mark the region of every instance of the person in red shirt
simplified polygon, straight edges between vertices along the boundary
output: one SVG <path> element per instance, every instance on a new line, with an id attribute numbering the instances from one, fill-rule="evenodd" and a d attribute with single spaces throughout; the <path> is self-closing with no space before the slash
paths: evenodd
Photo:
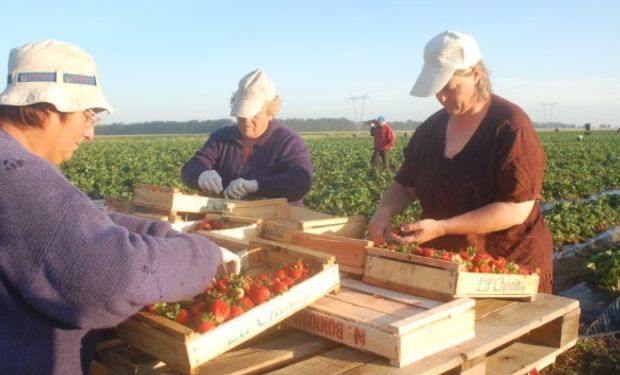
<path id="1" fill-rule="evenodd" d="M 384 169 L 389 169 L 389 160 L 388 156 L 389 152 L 395 145 L 395 135 L 389 123 L 385 120 L 383 116 L 378 116 L 376 120 L 370 122 L 370 133 L 374 138 L 374 151 L 370 162 L 375 166 L 379 166 L 379 158 L 381 158 L 382 164 Z"/>

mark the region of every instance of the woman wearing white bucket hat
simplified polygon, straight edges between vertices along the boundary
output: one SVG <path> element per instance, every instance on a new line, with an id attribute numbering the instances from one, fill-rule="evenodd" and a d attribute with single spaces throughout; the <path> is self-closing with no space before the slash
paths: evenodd
<path id="1" fill-rule="evenodd" d="M 237 118 L 237 125 L 221 128 L 214 132 L 203 146 L 182 168 L 182 178 L 185 184 L 194 189 L 198 189 L 213 194 L 223 193 L 225 198 L 240 199 L 252 194 L 269 198 L 284 197 L 293 205 L 302 205 L 304 197 L 310 189 L 312 182 L 312 168 L 307 147 L 299 135 L 279 122 L 275 118 L 280 108 L 281 100 L 276 94 L 274 82 L 259 68 L 247 74 L 240 80 L 238 89 L 231 100 L 231 115 Z"/>
<path id="2" fill-rule="evenodd" d="M 12 50 L 9 58 L 7 87 L 0 95 L 0 235 L 0 374 L 86 374 L 101 329 L 114 327 L 138 311 L 142 306 L 156 302 L 180 300 L 200 293 L 211 280 L 222 263 L 230 260 L 237 269 L 240 258 L 202 236 L 182 234 L 173 230 L 168 223 L 150 221 L 100 210 L 59 172 L 57 167 L 61 162 L 69 159 L 82 142 L 93 138 L 98 111 L 112 111 L 101 90 L 94 62 L 88 54 L 76 46 L 56 41 L 42 41 L 28 44 Z"/>
<path id="3" fill-rule="evenodd" d="M 405 160 L 384 195 L 369 225 L 370 235 L 375 242 L 382 243 L 390 233 L 392 217 L 403 210 L 416 199 L 420 201 L 423 210 L 421 220 L 415 223 L 402 225 L 403 237 L 393 236 L 398 243 L 418 243 L 435 248 L 458 251 L 469 246 L 541 270 L 540 292 L 552 293 L 552 259 L 553 247 L 551 234 L 543 220 L 538 201 L 541 196 L 545 156 L 541 144 L 530 120 L 521 108 L 492 93 L 488 74 L 483 64 L 478 44 L 473 37 L 460 32 L 446 31 L 432 38 L 424 48 L 424 66 L 411 91 L 414 96 L 435 96 L 443 108 L 424 121 L 416 130 L 405 152 Z"/>

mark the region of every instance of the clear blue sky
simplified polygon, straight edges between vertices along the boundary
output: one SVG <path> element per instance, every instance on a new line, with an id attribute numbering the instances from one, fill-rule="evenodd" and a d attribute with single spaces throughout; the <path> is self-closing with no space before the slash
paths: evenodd
<path id="1" fill-rule="evenodd" d="M 422 120 L 440 107 L 435 99 L 409 97 L 409 91 L 421 68 L 423 46 L 433 36 L 448 29 L 471 33 L 478 41 L 496 93 L 522 106 L 534 121 L 552 120 L 580 125 L 584 123 L 620 125 L 620 1 L 529 0 L 511 1 L 393 1 L 389 0 L 235 1 L 130 1 L 47 1 L 22 0 L 3 3 L 0 7 L 3 18 L 0 36 L 1 74 L 5 77 L 8 53 L 11 48 L 36 40 L 55 39 L 77 44 L 95 57 L 104 91 L 116 112 L 103 123 L 166 120 L 182 121 L 227 118 L 229 114 L 229 98 L 243 74 L 260 67 L 272 78 L 283 101 L 280 118 L 344 117 L 355 120 L 351 96 L 370 95 L 365 102 L 364 119 L 383 114 L 387 120 Z M 361 110 L 361 100 L 357 100 L 357 117 Z"/>

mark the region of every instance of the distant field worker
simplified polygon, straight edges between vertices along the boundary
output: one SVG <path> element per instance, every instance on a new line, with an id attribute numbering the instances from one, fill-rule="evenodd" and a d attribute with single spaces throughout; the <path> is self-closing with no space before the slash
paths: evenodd
<path id="1" fill-rule="evenodd" d="M 383 116 L 378 116 L 376 121 L 370 121 L 370 133 L 374 138 L 374 150 L 371 159 L 371 163 L 375 166 L 379 166 L 379 158 L 381 162 L 384 169 L 389 169 L 389 153 L 395 144 L 395 135 L 389 123 L 385 120 Z"/>
<path id="2" fill-rule="evenodd" d="M 541 195 L 545 157 L 540 141 L 528 116 L 516 105 L 492 93 L 490 82 L 477 42 L 469 35 L 453 31 L 446 31 L 432 38 L 425 46 L 423 68 L 411 91 L 411 95 L 424 97 L 434 95 L 443 108 L 424 121 L 415 131 L 405 151 L 405 159 L 395 177 L 395 181 L 389 186 L 369 224 L 371 239 L 382 244 L 391 230 L 391 219 L 418 198 L 422 207 L 421 221 L 401 226 L 406 235 L 395 239 L 403 243 L 417 243 L 438 249 L 459 250 L 470 246 L 527 266 L 541 269 L 540 292 L 552 293 L 552 265 L 553 247 L 551 233 L 544 222 L 539 205 Z"/>
<path id="3" fill-rule="evenodd" d="M 268 198 L 285 197 L 292 205 L 303 205 L 303 199 L 310 189 L 312 182 L 312 167 L 307 146 L 298 134 L 274 118 L 280 110 L 281 100 L 277 95 L 273 81 L 262 70 L 255 70 L 243 77 L 231 101 L 231 116 L 236 117 L 237 125 L 220 128 L 211 134 L 203 146 L 183 167 L 181 173 L 182 179 L 187 186 L 215 195 L 222 193 L 225 198 L 240 199 L 252 194 Z"/>
<path id="4" fill-rule="evenodd" d="M 111 328 L 126 320 L 145 305 L 163 301 L 175 301 L 191 297 L 203 291 L 213 278 L 222 262 L 232 261 L 238 270 L 240 258 L 200 235 L 178 233 L 167 222 L 151 221 L 101 210 L 58 171 L 58 164 L 71 158 L 82 142 L 92 140 L 99 112 L 112 111 L 102 92 L 94 61 L 88 54 L 76 46 L 56 41 L 44 41 L 27 44 L 12 50 L 9 57 L 7 86 L 0 96 L 0 374 L 87 374 L 94 350 L 105 328 Z"/>

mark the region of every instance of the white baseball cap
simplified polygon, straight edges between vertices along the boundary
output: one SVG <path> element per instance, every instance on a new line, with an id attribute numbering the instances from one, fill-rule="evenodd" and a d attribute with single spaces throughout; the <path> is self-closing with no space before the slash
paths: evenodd
<path id="1" fill-rule="evenodd" d="M 276 95 L 275 86 L 272 80 L 261 70 L 257 69 L 248 74 L 241 79 L 237 90 L 233 97 L 230 115 L 234 117 L 250 118 L 258 114 L 266 103 L 273 100 Z"/>
<path id="2" fill-rule="evenodd" d="M 67 43 L 51 40 L 27 44 L 11 50 L 9 57 L 8 68 L 7 87 L 0 95 L 0 105 L 23 106 L 41 102 L 52 103 L 59 112 L 76 112 L 98 108 L 112 113 L 113 109 L 106 100 L 100 86 L 95 64 L 91 56 L 78 47 Z"/>
<path id="3" fill-rule="evenodd" d="M 426 45 L 424 51 L 424 65 L 410 93 L 413 96 L 425 97 L 433 95 L 440 91 L 448 82 L 452 77 L 455 71 L 472 67 L 481 60 L 481 55 L 479 47 L 475 39 L 470 35 L 454 31 L 445 31 L 431 39 Z"/>

